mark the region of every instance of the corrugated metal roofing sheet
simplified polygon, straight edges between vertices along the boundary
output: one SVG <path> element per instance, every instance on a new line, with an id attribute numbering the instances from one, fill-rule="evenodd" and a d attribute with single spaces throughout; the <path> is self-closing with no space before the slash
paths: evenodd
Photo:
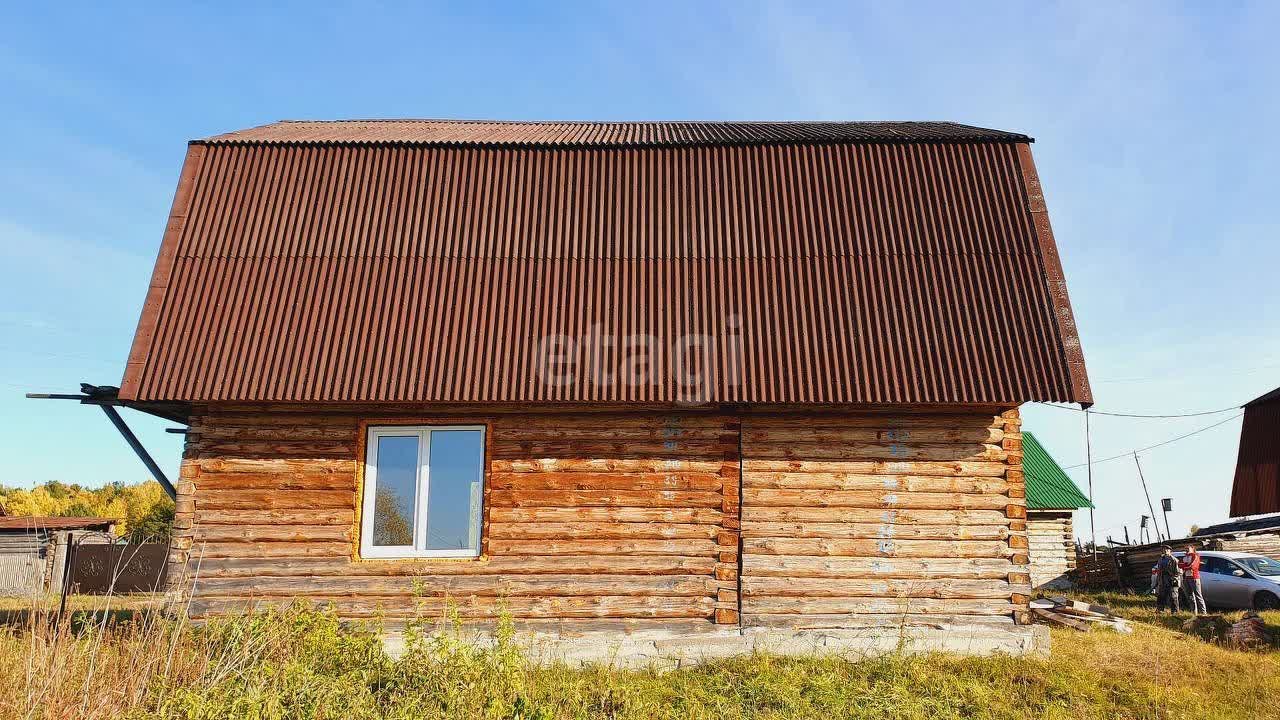
<path id="1" fill-rule="evenodd" d="M 833 143 L 823 144 L 621 148 L 439 147 L 414 145 L 192 145 L 123 383 L 120 397 L 133 400 L 527 402 L 1019 403 L 1027 400 L 1088 401 L 1091 399 L 1063 281 L 1027 144 L 993 143 Z M 713 336 L 716 346 L 695 367 L 706 381 L 691 386 L 676 377 L 687 337 Z M 641 374 L 631 342 L 646 338 L 657 350 L 636 383 L 619 381 L 619 370 Z M 549 382 L 547 338 L 575 338 L 565 358 L 554 358 L 557 378 Z M 564 379 L 560 360 L 570 360 L 578 372 Z"/>
<path id="2" fill-rule="evenodd" d="M 2 516 L 0 520 L 0 530 L 18 530 L 31 531 L 79 529 L 100 529 L 105 530 L 120 521 L 116 519 L 99 517 L 66 517 L 44 516 Z"/>
<path id="3" fill-rule="evenodd" d="M 1024 475 L 1026 484 L 1026 497 L 1028 509 L 1072 509 L 1093 507 L 1087 496 L 1082 492 L 1043 447 L 1031 432 L 1022 432 L 1022 438 Z"/>
<path id="4" fill-rule="evenodd" d="M 206 138 L 204 143 L 315 143 L 484 145 L 573 147 L 596 146 L 688 146 L 833 142 L 955 142 L 978 141 L 1031 142 L 1026 135 L 947 122 L 556 122 L 420 120 L 348 120 L 344 121 L 284 121 Z"/>
<path id="5" fill-rule="evenodd" d="M 1236 517 L 1280 512 L 1280 387 L 1245 405 L 1237 462 L 1232 491 L 1230 515 Z"/>

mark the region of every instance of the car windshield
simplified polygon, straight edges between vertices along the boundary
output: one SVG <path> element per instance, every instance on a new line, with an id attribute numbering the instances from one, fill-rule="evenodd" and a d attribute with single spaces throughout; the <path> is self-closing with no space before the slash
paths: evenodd
<path id="1" fill-rule="evenodd" d="M 1236 561 L 1247 568 L 1255 574 L 1266 576 L 1280 576 L 1280 562 L 1267 557 L 1260 556 L 1236 557 Z"/>

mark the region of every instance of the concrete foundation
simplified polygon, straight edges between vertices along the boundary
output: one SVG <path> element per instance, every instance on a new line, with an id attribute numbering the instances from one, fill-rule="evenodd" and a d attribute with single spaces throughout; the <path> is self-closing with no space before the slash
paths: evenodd
<path id="1" fill-rule="evenodd" d="M 683 634 L 659 631 L 576 633 L 570 636 L 551 633 L 526 633 L 517 635 L 530 660 L 544 664 L 563 663 L 571 665 L 603 664 L 621 668 L 657 667 L 672 669 L 710 660 L 753 653 L 795 656 L 816 656 L 837 655 L 854 661 L 898 651 L 909 653 L 945 652 L 972 655 L 1010 654 L 1019 656 L 1048 654 L 1050 643 L 1048 629 L 1042 626 L 949 625 L 942 624 L 925 627 L 905 627 L 891 631 L 880 628 L 850 629 L 816 629 L 734 628 L 694 634 Z M 389 632 L 383 638 L 388 652 L 397 658 L 406 650 L 402 632 Z M 463 639 L 483 645 L 491 645 L 494 637 L 486 631 L 466 630 Z"/>

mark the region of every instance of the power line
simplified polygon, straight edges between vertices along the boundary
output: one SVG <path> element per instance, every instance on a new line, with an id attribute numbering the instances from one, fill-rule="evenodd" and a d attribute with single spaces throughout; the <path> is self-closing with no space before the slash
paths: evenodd
<path id="1" fill-rule="evenodd" d="M 1109 457 L 1089 463 L 1082 463 L 1066 467 L 1064 470 L 1068 470 L 1086 466 L 1099 464 L 1105 462 L 1130 456 L 1134 454 L 1147 451 L 1167 445 L 1204 432 L 1242 417 L 1244 413 L 1240 413 L 1229 418 L 1191 432 L 1170 439 L 1156 444 L 1135 450 L 1131 450 Z"/>
<path id="2" fill-rule="evenodd" d="M 1111 412 L 1099 411 L 1091 408 L 1087 411 L 1093 415 L 1099 415 L 1117 417 L 1161 419 L 1195 417 L 1219 414 L 1240 409 L 1240 405 L 1234 405 L 1226 408 L 1208 411 L 1172 414 L 1152 414 Z M 1047 407 L 1080 412 L 1084 412 L 1082 408 L 1051 404 L 1046 402 L 1035 403 Z"/>

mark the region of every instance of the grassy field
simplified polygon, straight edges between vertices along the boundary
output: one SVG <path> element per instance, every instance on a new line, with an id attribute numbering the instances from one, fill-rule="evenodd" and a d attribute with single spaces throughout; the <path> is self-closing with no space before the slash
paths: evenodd
<path id="1" fill-rule="evenodd" d="M 102 616 L 102 600 L 73 599 L 80 610 L 56 625 L 50 612 L 20 615 L 21 607 L 6 608 L 15 624 L 0 630 L 0 717 L 31 718 L 545 718 L 1034 718 L 1082 720 L 1110 718 L 1275 718 L 1280 685 L 1280 613 L 1266 615 L 1271 645 L 1250 651 L 1228 648 L 1197 627 L 1182 627 L 1186 619 L 1154 618 L 1148 598 L 1092 596 L 1139 622 L 1133 635 L 1053 629 L 1051 656 L 1038 659 L 898 655 L 862 661 L 751 656 L 670 672 L 528 666 L 509 637 L 494 649 L 478 650 L 445 636 L 415 635 L 409 652 L 397 661 L 386 657 L 372 632 L 343 627 L 327 613 L 303 609 L 228 620 L 200 628 L 164 621 L 144 610 Z"/>

